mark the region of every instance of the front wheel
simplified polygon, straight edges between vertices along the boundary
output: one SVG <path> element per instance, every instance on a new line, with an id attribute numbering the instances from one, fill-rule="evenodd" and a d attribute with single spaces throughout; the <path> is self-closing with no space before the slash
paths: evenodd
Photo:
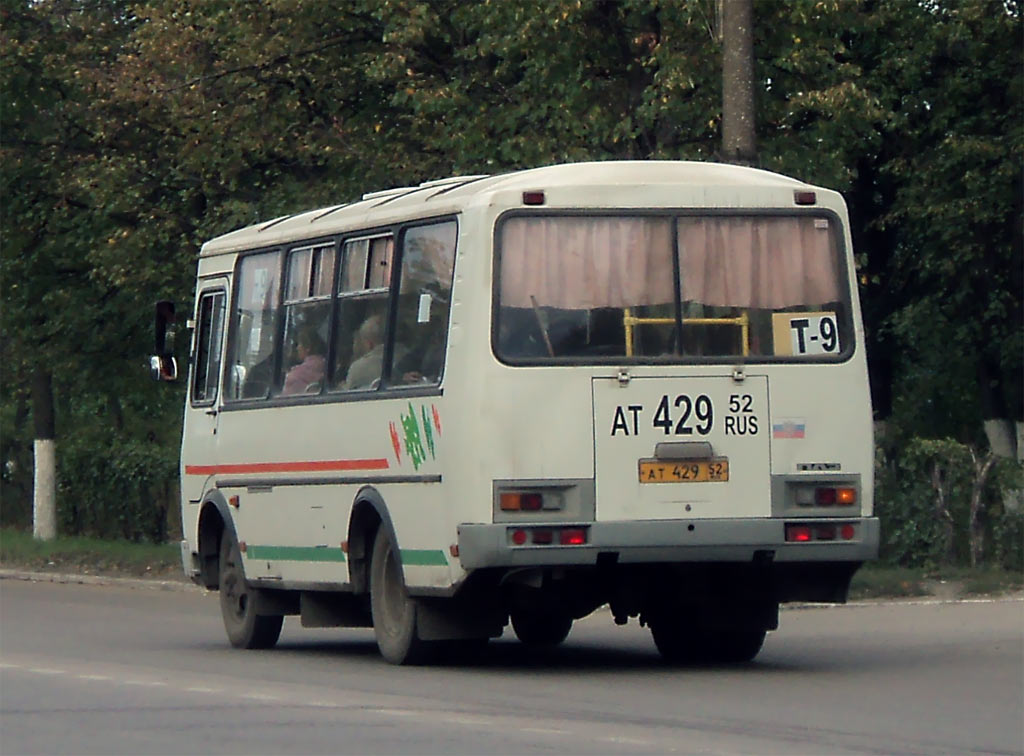
<path id="1" fill-rule="evenodd" d="M 258 590 L 249 586 L 245 578 L 239 547 L 236 539 L 230 531 L 225 529 L 221 542 L 219 570 L 219 590 L 221 611 L 226 632 L 230 642 L 235 648 L 260 649 L 270 648 L 275 645 L 280 635 L 284 619 L 282 615 L 257 615 Z"/>
<path id="2" fill-rule="evenodd" d="M 370 592 L 372 617 L 375 636 L 380 653 L 388 662 L 399 665 L 420 663 L 426 659 L 429 644 L 417 637 L 417 604 L 407 593 L 396 549 L 386 527 L 381 526 L 378 530 L 374 543 L 371 561 Z"/>

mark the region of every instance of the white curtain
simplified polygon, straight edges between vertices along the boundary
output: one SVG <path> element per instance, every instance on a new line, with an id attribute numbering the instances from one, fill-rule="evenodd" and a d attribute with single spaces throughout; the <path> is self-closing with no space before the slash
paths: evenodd
<path id="1" fill-rule="evenodd" d="M 593 217 L 509 218 L 501 228 L 500 303 L 513 307 L 543 306 L 570 309 L 617 308 L 668 303 L 675 299 L 671 247 L 671 218 Z M 834 236 L 827 219 L 810 217 L 708 216 L 678 219 L 678 242 L 683 300 L 724 307 L 780 309 L 785 307 L 821 304 L 840 300 L 838 263 Z"/>
<path id="2" fill-rule="evenodd" d="M 682 300 L 717 306 L 773 309 L 833 302 L 840 299 L 838 286 L 839 274 L 834 237 L 828 219 L 808 217 L 748 217 L 680 218 L 678 241 L 681 266 Z"/>
<path id="3" fill-rule="evenodd" d="M 530 307 L 535 299 L 537 305 L 569 309 L 589 309 L 599 307 L 626 307 L 672 302 L 675 298 L 672 278 L 671 219 L 665 218 L 618 217 L 589 217 L 530 218 L 517 216 L 503 223 L 501 239 L 501 301 L 504 306 Z"/>

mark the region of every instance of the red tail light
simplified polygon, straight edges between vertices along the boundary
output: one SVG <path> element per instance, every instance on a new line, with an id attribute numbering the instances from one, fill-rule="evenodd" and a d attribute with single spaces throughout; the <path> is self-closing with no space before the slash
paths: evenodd
<path id="1" fill-rule="evenodd" d="M 839 538 L 848 541 L 856 539 L 856 526 L 852 523 L 837 524 L 833 523 L 786 523 L 785 528 L 785 542 L 833 541 Z"/>
<path id="2" fill-rule="evenodd" d="M 831 506 L 835 504 L 837 497 L 835 488 L 817 488 L 815 491 L 815 502 L 817 506 Z"/>
<path id="3" fill-rule="evenodd" d="M 816 528 L 815 536 L 817 540 L 835 540 L 836 536 L 836 527 L 833 525 L 821 525 Z"/>
<path id="4" fill-rule="evenodd" d="M 587 530 L 584 528 L 567 528 L 560 531 L 560 543 L 563 545 L 582 545 L 587 543 Z"/>
<path id="5" fill-rule="evenodd" d="M 811 541 L 813 536 L 812 529 L 809 525 L 787 525 L 785 529 L 785 540 L 788 542 L 807 542 Z"/>
<path id="6" fill-rule="evenodd" d="M 534 529 L 532 532 L 532 540 L 534 544 L 545 545 L 553 543 L 554 537 L 551 530 L 543 529 Z"/>
<path id="7" fill-rule="evenodd" d="M 534 527 L 509 529 L 507 537 L 513 546 L 551 546 L 555 545 L 568 546 L 586 545 L 588 541 L 588 527 Z"/>

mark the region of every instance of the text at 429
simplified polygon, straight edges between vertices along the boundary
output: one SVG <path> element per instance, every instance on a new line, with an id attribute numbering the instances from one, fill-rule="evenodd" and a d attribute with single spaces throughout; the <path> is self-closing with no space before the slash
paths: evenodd
<path id="1" fill-rule="evenodd" d="M 714 432 L 719 421 L 724 435 L 756 435 L 758 431 L 758 417 L 755 410 L 753 396 L 749 394 L 729 394 L 728 407 L 719 420 L 713 400 L 706 394 L 680 394 L 673 396 L 664 394 L 656 404 L 627 404 L 615 406 L 610 435 L 636 436 L 641 432 L 641 428 L 650 427 L 664 435 L 671 436 L 706 436 Z"/>

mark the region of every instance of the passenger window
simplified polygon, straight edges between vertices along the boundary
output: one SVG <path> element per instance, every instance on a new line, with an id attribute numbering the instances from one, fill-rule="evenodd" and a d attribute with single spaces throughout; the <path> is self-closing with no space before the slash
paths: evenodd
<path id="1" fill-rule="evenodd" d="M 197 315 L 197 327 L 195 341 L 195 363 L 193 367 L 192 394 L 192 404 L 210 404 L 216 400 L 221 361 L 221 348 L 223 329 L 225 298 L 223 290 L 211 293 L 204 293 L 200 300 Z"/>
<path id="2" fill-rule="evenodd" d="M 275 342 L 280 291 L 280 255 L 277 251 L 246 256 L 240 259 L 236 280 L 238 289 L 232 316 L 228 369 L 225 380 L 226 396 L 230 399 L 250 399 L 267 397 L 274 376 Z"/>
<path id="3" fill-rule="evenodd" d="M 393 236 L 386 235 L 348 241 L 342 247 L 342 265 L 338 295 L 338 316 L 334 347 L 334 361 L 331 383 L 332 390 L 372 390 L 379 386 L 382 372 L 387 320 L 389 286 L 394 244 Z"/>
<path id="4" fill-rule="evenodd" d="M 395 385 L 439 384 L 444 362 L 457 234 L 457 223 L 450 221 L 411 228 L 403 236 L 401 260 L 401 274 L 390 382 Z"/>
<path id="5" fill-rule="evenodd" d="M 288 256 L 284 318 L 283 347 L 281 366 L 275 386 L 275 392 L 281 395 L 296 395 L 315 394 L 321 391 L 326 373 L 328 336 L 331 307 L 330 295 L 334 269 L 335 251 L 332 243 L 295 249 Z"/>

